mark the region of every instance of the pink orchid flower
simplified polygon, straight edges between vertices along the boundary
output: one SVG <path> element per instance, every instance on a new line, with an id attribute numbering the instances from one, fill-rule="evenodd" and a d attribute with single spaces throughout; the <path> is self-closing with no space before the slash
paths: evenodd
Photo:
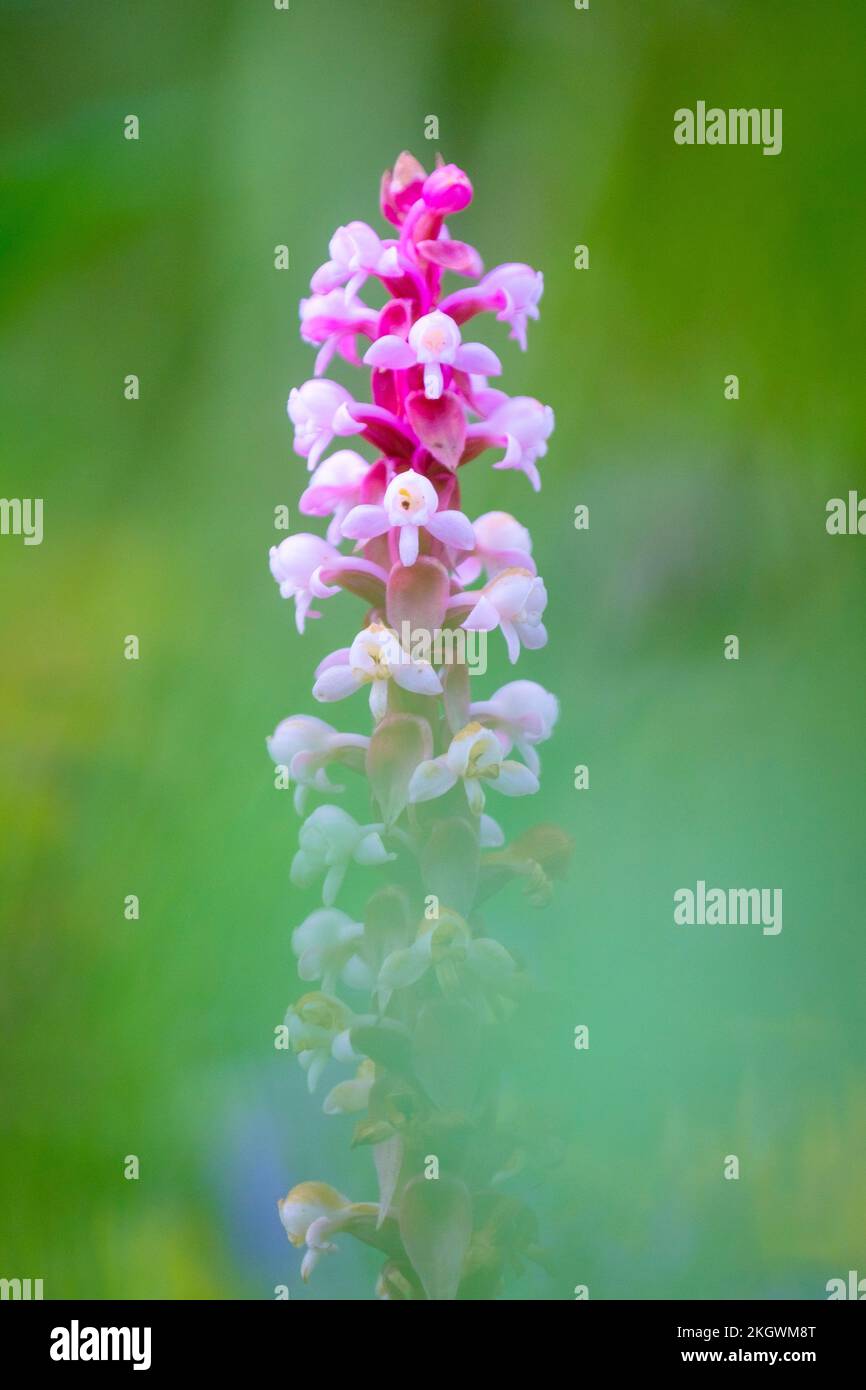
<path id="1" fill-rule="evenodd" d="M 350 511 L 358 505 L 362 486 L 370 467 L 369 463 L 353 450 L 338 451 L 321 462 L 314 472 L 307 487 L 299 499 L 299 510 L 303 515 L 332 517 L 326 533 L 328 542 L 336 546 L 341 538 L 341 524 Z"/>
<path id="2" fill-rule="evenodd" d="M 493 511 L 481 515 L 473 524 L 475 546 L 473 554 L 459 565 L 456 572 L 460 583 L 464 585 L 471 583 L 484 569 L 489 580 L 506 568 L 519 567 L 534 573 L 536 568 L 531 556 L 532 542 L 529 531 L 510 514 L 500 511 Z"/>
<path id="3" fill-rule="evenodd" d="M 322 703 L 340 700 L 354 693 L 366 684 L 370 685 L 370 708 L 375 720 L 382 720 L 387 710 L 388 682 L 392 680 L 402 689 L 418 694 L 433 696 L 442 693 L 441 681 L 428 661 L 411 657 L 402 647 L 395 632 L 375 621 L 357 635 L 350 648 L 333 653 L 317 668 L 313 696 Z"/>
<path id="4" fill-rule="evenodd" d="M 488 272 L 476 286 L 456 291 L 441 301 L 439 308 L 453 317 L 459 325 L 479 313 L 492 311 L 498 320 L 510 324 L 510 335 L 525 351 L 527 320 L 539 318 L 538 303 L 542 295 L 544 286 L 542 274 L 522 263 L 505 263 Z"/>
<path id="5" fill-rule="evenodd" d="M 472 525 L 462 512 L 455 510 L 438 511 L 438 496 L 431 482 L 421 474 L 408 470 L 398 474 L 388 485 L 381 506 L 368 504 L 355 507 L 348 514 L 342 524 L 342 536 L 360 541 L 367 541 L 393 528 L 399 528 L 399 552 L 403 566 L 413 566 L 419 553 L 419 528 L 423 527 L 440 542 L 460 550 L 471 550 L 475 543 Z"/>
<path id="6" fill-rule="evenodd" d="M 532 772 L 537 776 L 541 768 L 536 746 L 550 737 L 558 717 L 559 707 L 557 698 L 537 683 L 529 680 L 517 680 L 500 687 L 490 700 L 473 703 L 470 707 L 471 717 L 491 727 L 499 737 L 506 755 L 515 745 Z"/>
<path id="7" fill-rule="evenodd" d="M 547 643 L 547 632 L 541 620 L 548 600 L 543 580 L 524 568 L 514 567 L 503 570 L 481 590 L 472 610 L 461 625 L 468 630 L 492 631 L 499 626 L 505 639 L 509 658 L 512 664 L 517 661 L 521 646 L 534 651 Z"/>
<path id="8" fill-rule="evenodd" d="M 401 272 L 394 242 L 383 242 L 372 228 L 364 221 L 353 221 L 336 229 L 329 243 L 330 259 L 315 272 L 311 281 L 311 289 L 315 295 L 324 295 L 344 285 L 346 298 L 351 301 L 369 276 L 396 276 Z"/>
<path id="9" fill-rule="evenodd" d="M 352 396 L 344 387 L 329 379 L 313 379 L 291 390 L 287 406 L 287 412 L 295 428 L 294 447 L 297 453 L 308 460 L 308 468 L 312 471 L 337 432 L 355 433 L 359 427 L 349 420 L 341 429 L 335 428 L 335 417 L 341 406 L 351 407 L 354 403 Z"/>
<path id="10" fill-rule="evenodd" d="M 478 287 L 479 293 L 495 295 L 501 291 L 505 301 L 504 306 L 496 315 L 498 320 L 508 323 L 511 330 L 509 336 L 517 342 L 524 352 L 527 346 L 526 335 L 528 319 L 539 320 L 538 304 L 544 289 L 543 274 L 522 263 L 505 263 L 491 270 L 481 281 Z"/>
<path id="11" fill-rule="evenodd" d="M 340 733 L 324 721 L 313 716 L 293 715 L 281 721 L 266 742 L 269 754 L 276 765 L 287 768 L 290 780 L 295 784 L 294 805 L 298 815 L 304 814 L 310 790 L 330 794 L 342 792 L 344 787 L 331 782 L 325 768 L 333 762 L 354 763 L 360 768 L 370 741 L 367 736 Z"/>
<path id="12" fill-rule="evenodd" d="M 323 584 L 318 574 L 322 566 L 338 564 L 343 558 L 333 545 L 320 537 L 307 533 L 299 533 L 286 538 L 279 545 L 270 547 L 269 558 L 271 573 L 278 584 L 282 598 L 294 598 L 297 631 L 303 634 L 307 617 L 317 618 L 322 615 L 310 607 L 314 598 L 326 598 L 338 593 L 338 588 Z"/>
<path id="13" fill-rule="evenodd" d="M 554 411 L 531 397 L 509 397 L 504 393 L 490 389 L 476 390 L 473 398 L 475 405 L 484 410 L 486 417 L 482 423 L 472 423 L 467 429 L 467 441 L 475 441 L 483 447 L 497 446 L 506 448 L 505 455 L 492 466 L 497 469 L 515 469 L 525 473 L 535 491 L 540 491 L 541 483 L 536 461 L 547 453 L 547 441 L 555 426 Z"/>
<path id="14" fill-rule="evenodd" d="M 437 309 L 418 319 L 409 330 L 408 341 L 390 333 L 375 341 L 364 356 L 364 364 L 382 369 L 404 370 L 417 365 L 423 366 L 424 392 L 428 399 L 438 400 L 444 388 L 443 365 L 468 373 L 497 376 L 502 370 L 500 361 L 492 351 L 481 343 L 462 344 L 460 330 L 453 318 Z"/>
<path id="15" fill-rule="evenodd" d="M 321 376 L 336 352 L 352 365 L 361 365 L 355 345 L 356 335 L 361 334 L 369 338 L 375 338 L 378 314 L 355 298 L 351 298 L 339 288 L 324 295 L 314 295 L 300 301 L 301 338 L 307 343 L 321 346 L 314 363 L 314 376 Z"/>

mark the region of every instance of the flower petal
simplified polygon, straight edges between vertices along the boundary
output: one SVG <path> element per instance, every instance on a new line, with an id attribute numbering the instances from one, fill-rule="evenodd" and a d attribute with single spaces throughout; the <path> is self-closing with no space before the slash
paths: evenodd
<path id="1" fill-rule="evenodd" d="M 417 558 L 419 549 L 418 527 L 410 524 L 400 527 L 399 546 L 399 551 L 401 562 L 404 566 L 412 566 Z"/>
<path id="2" fill-rule="evenodd" d="M 392 990 L 406 987 L 414 983 L 424 974 L 429 964 L 429 954 L 415 943 L 411 947 L 394 951 L 384 959 L 379 975 L 378 982 L 379 990 Z"/>
<path id="3" fill-rule="evenodd" d="M 374 679 L 371 683 L 369 701 L 370 709 L 374 719 L 377 723 L 386 716 L 388 704 L 388 684 L 386 680 Z"/>
<path id="4" fill-rule="evenodd" d="M 489 849 L 501 847 L 505 842 L 505 836 L 503 830 L 493 818 L 486 814 L 482 814 L 480 821 L 479 839 L 481 848 Z"/>
<path id="5" fill-rule="evenodd" d="M 408 800 L 413 803 L 437 798 L 445 793 L 455 785 L 457 779 L 443 756 L 421 762 L 413 774 L 409 784 Z"/>
<path id="6" fill-rule="evenodd" d="M 538 650 L 547 644 L 548 636 L 545 626 L 541 623 L 535 624 L 517 624 L 517 630 L 523 646 L 530 650 Z"/>
<path id="7" fill-rule="evenodd" d="M 423 369 L 424 391 L 427 398 L 432 401 L 436 401 L 442 396 L 444 380 L 441 366 L 438 361 L 426 362 Z"/>
<path id="8" fill-rule="evenodd" d="M 356 863 L 360 865 L 380 865 L 396 858 L 395 854 L 387 851 L 379 833 L 375 830 L 370 830 L 361 840 L 357 846 L 353 856 Z"/>
<path id="9" fill-rule="evenodd" d="M 490 786 L 502 793 L 509 796 L 518 796 L 537 792 L 539 788 L 539 782 L 537 776 L 526 766 L 514 760 L 506 760 L 501 763 L 499 774 L 489 782 Z"/>
<path id="10" fill-rule="evenodd" d="M 444 269 L 459 274 L 476 277 L 483 273 L 483 264 L 477 250 L 467 243 L 455 240 L 424 240 L 418 243 L 418 251 L 428 259 Z"/>
<path id="11" fill-rule="evenodd" d="M 333 665 L 328 667 L 321 673 L 316 681 L 312 692 L 315 699 L 321 702 L 331 702 L 345 698 L 354 693 L 359 689 L 362 683 L 349 665 Z"/>
<path id="12" fill-rule="evenodd" d="M 499 613 L 494 605 L 485 595 L 481 594 L 478 598 L 469 614 L 461 625 L 468 630 L 491 631 L 499 625 L 500 619 Z M 471 599 L 473 595 L 466 595 Z"/>
<path id="13" fill-rule="evenodd" d="M 513 959 L 505 948 L 496 940 L 489 938 L 476 938 L 467 947 L 467 960 L 474 972 L 484 980 L 493 983 L 507 979 L 515 971 L 515 964 Z"/>
<path id="14" fill-rule="evenodd" d="M 373 1077 L 348 1079 L 335 1085 L 326 1097 L 322 1107 L 325 1114 L 332 1115 L 358 1113 L 366 1108 L 373 1082 Z"/>
<path id="15" fill-rule="evenodd" d="M 425 528 L 437 539 L 460 550 L 467 551 L 474 549 L 475 539 L 472 524 L 462 512 L 455 510 L 450 510 L 437 513 L 430 517 Z"/>
<path id="16" fill-rule="evenodd" d="M 392 670 L 393 679 L 398 686 L 405 690 L 422 695 L 435 696 L 442 693 L 442 683 L 429 661 L 407 661 L 399 662 Z"/>
<path id="17" fill-rule="evenodd" d="M 502 366 L 499 357 L 483 344 L 475 342 L 462 344 L 455 355 L 454 364 L 457 368 L 469 374 L 489 376 L 501 374 Z"/>
<path id="18" fill-rule="evenodd" d="M 372 344 L 365 354 L 363 360 L 365 365 L 385 369 L 394 370 L 405 369 L 414 365 L 416 361 L 415 353 L 404 340 L 394 335 L 389 334 L 382 337 Z"/>
<path id="19" fill-rule="evenodd" d="M 350 539 L 367 540 L 381 535 L 389 529 L 389 519 L 384 507 L 370 504 L 362 504 L 352 508 L 345 517 L 340 527 L 342 535 Z"/>
<path id="20" fill-rule="evenodd" d="M 512 664 L 516 663 L 519 657 L 520 649 L 520 639 L 517 630 L 512 622 L 502 619 L 500 622 L 500 627 L 506 642 L 507 651 L 509 659 Z"/>

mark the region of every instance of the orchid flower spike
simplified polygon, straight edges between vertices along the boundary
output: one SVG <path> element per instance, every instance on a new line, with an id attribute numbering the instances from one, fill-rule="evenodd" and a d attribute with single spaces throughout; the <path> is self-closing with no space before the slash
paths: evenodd
<path id="1" fill-rule="evenodd" d="M 523 350 L 529 322 L 538 318 L 544 278 L 527 264 L 509 261 L 486 273 L 479 249 L 452 236 L 452 218 L 473 200 L 468 174 L 439 156 L 431 174 L 405 151 L 381 180 L 384 235 L 359 219 L 337 227 L 300 307 L 300 335 L 316 352 L 313 378 L 291 391 L 287 405 L 296 450 L 311 474 L 298 506 L 327 534 L 291 534 L 270 549 L 270 569 L 284 599 L 293 598 L 298 631 L 338 589 L 365 614 L 315 670 L 313 698 L 328 705 L 369 686 L 368 734 L 344 734 L 322 719 L 301 714 L 280 721 L 267 743 L 279 786 L 291 782 L 300 826 L 290 883 L 322 894 L 294 919 L 290 945 L 307 992 L 288 1009 L 283 1031 L 313 1092 L 335 1062 L 347 1068 L 325 1091 L 324 1113 L 357 1116 L 352 1143 L 371 1145 L 378 1178 L 378 1201 L 358 1204 L 324 1182 L 300 1182 L 278 1205 L 288 1240 L 302 1248 L 305 1281 L 342 1231 L 380 1249 L 386 1260 L 376 1292 L 385 1299 L 498 1297 L 506 1267 L 518 1265 L 536 1239 L 528 1215 L 491 1191 L 513 1146 L 508 1119 L 485 1106 L 483 1039 L 510 1014 L 521 984 L 514 959 L 500 942 L 477 932 L 490 895 L 517 878 L 532 902 L 546 902 L 568 856 L 568 837 L 553 825 L 534 826 L 509 840 L 485 807 L 489 788 L 515 798 L 539 791 L 539 746 L 552 735 L 559 713 L 556 698 L 533 680 L 510 680 L 486 699 L 473 697 L 487 664 L 475 662 L 465 633 L 501 630 L 510 662 L 546 644 L 544 583 L 537 572 L 530 532 L 510 512 L 489 510 L 472 522 L 460 507 L 465 468 L 489 449 L 494 469 L 523 471 L 536 491 L 554 422 L 552 409 L 530 396 L 510 397 L 490 384 L 503 370 L 499 358 L 466 328 L 478 313 L 494 315 Z M 463 1115 L 484 1140 L 478 1153 L 452 1159 L 442 1192 L 449 1211 L 433 1210 L 412 1154 L 435 1148 L 440 1116 Z M 363 775 L 378 821 L 364 824 L 332 801 L 344 767 Z M 366 897 L 336 906 L 350 865 L 382 867 L 401 855 L 393 872 L 370 874 Z M 355 395 L 324 374 L 333 360 L 370 368 L 367 388 Z M 462 1059 L 459 1067 L 437 1065 L 443 1047 Z M 423 899 L 425 919 L 415 931 L 412 914 Z M 364 303 L 368 279 L 380 308 Z M 443 1258 L 442 1219 L 451 1234 Z"/>
<path id="2" fill-rule="evenodd" d="M 360 505 L 351 510 L 345 518 L 341 527 L 343 536 L 360 541 L 366 541 L 399 527 L 399 552 L 403 566 L 413 566 L 419 553 L 419 528 L 423 527 L 440 542 L 457 550 L 470 551 L 475 543 L 473 528 L 467 517 L 458 510 L 438 511 L 438 496 L 431 482 L 420 473 L 408 470 L 398 474 L 388 485 L 381 505 Z"/>
<path id="3" fill-rule="evenodd" d="M 454 319 L 437 309 L 418 319 L 411 327 L 407 341 L 390 333 L 376 340 L 364 355 L 364 364 L 382 369 L 401 370 L 418 365 L 423 366 L 424 392 L 428 399 L 438 400 L 444 388 L 443 366 L 487 376 L 501 373 L 501 364 L 497 356 L 482 343 L 462 344 L 460 330 Z"/>

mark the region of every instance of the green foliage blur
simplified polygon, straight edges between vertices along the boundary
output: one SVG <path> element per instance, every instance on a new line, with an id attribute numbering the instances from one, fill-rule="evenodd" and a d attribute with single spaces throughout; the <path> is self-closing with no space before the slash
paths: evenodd
<path id="1" fill-rule="evenodd" d="M 553 905 L 536 911 L 510 889 L 489 909 L 496 932 L 560 1001 L 520 1043 L 520 1073 L 535 1095 L 546 1163 L 517 1190 L 536 1208 L 550 1266 L 515 1278 L 507 1297 L 570 1299 L 579 1283 L 595 1298 L 823 1297 L 825 1282 L 866 1260 L 863 839 L 866 538 L 826 535 L 826 501 L 866 485 L 863 397 L 864 7 L 856 0 L 662 0 L 572 7 L 571 0 L 293 1 L 287 13 L 265 0 L 6 2 L 0 5 L 2 496 L 45 498 L 45 543 L 0 536 L 0 879 L 2 886 L 0 1169 L 0 1276 L 44 1278 L 46 1297 L 267 1298 L 284 1282 L 294 1298 L 371 1298 L 377 1262 L 345 1238 L 306 1288 L 277 1219 L 276 1200 L 303 1178 L 327 1180 L 359 1201 L 376 1195 L 369 1153 L 348 1151 L 351 1119 L 328 1118 L 272 1035 L 298 985 L 289 934 L 315 900 L 288 885 L 296 828 L 289 795 L 276 792 L 263 738 L 285 714 L 311 711 L 312 666 L 349 637 L 361 606 L 338 598 L 301 641 L 266 569 L 275 506 L 295 503 L 306 478 L 284 411 L 289 388 L 311 376 L 313 354 L 297 337 L 297 305 L 339 222 L 377 219 L 378 176 L 405 147 L 431 167 L 437 151 L 469 170 L 477 197 L 458 225 L 487 263 L 524 259 L 545 272 L 546 293 L 524 357 L 495 322 L 481 331 L 504 359 L 504 389 L 549 401 L 558 416 L 539 494 L 482 458 L 466 472 L 462 504 L 471 515 L 502 507 L 528 524 L 550 595 L 548 648 L 525 655 L 518 673 L 557 691 L 563 709 L 535 804 L 510 803 L 503 818 L 515 832 L 539 817 L 565 825 L 576 840 L 575 862 Z M 672 112 L 697 102 L 784 108 L 784 149 L 675 147 Z M 696 883 L 783 888 L 785 929 L 673 927 L 672 893 Z M 367 729 L 362 697 L 334 712 L 341 727 Z M 483 694 L 511 676 L 498 646 Z M 740 1181 L 722 1179 L 725 1155 L 740 1156 Z M 140 375 L 141 400 L 123 399 L 126 374 Z M 575 764 L 590 766 L 590 790 L 573 790 Z M 141 896 L 141 920 L 123 919 L 128 893 Z M 139 142 L 122 139 L 127 113 L 141 120 Z M 135 633 L 142 659 L 123 660 L 123 637 Z M 724 377 L 739 374 L 740 400 L 724 400 Z M 573 1049 L 575 1025 L 589 1025 L 590 1050 Z M 278 243 L 290 246 L 290 271 L 273 269 Z M 729 633 L 740 636 L 739 662 L 721 656 Z M 423 139 L 426 115 L 439 116 L 439 143 Z M 573 529 L 577 504 L 590 506 L 590 530 Z M 122 1176 L 128 1154 L 141 1160 L 139 1182 Z M 575 245 L 589 246 L 590 269 L 574 269 Z"/>

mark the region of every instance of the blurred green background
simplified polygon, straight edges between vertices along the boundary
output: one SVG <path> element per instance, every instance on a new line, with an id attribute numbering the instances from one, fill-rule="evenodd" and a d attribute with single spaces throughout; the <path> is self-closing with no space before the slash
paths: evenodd
<path id="1" fill-rule="evenodd" d="M 546 1032 L 525 1039 L 525 1078 L 557 1114 L 563 1161 L 521 1190 L 538 1210 L 554 1273 L 515 1278 L 508 1297 L 569 1299 L 580 1282 L 594 1298 L 823 1297 L 827 1279 L 866 1266 L 863 841 L 864 539 L 825 534 L 826 500 L 866 486 L 863 407 L 864 9 L 859 1 L 662 0 L 573 7 L 571 0 L 409 3 L 293 0 L 287 14 L 267 0 L 113 0 L 67 3 L 0 3 L 2 146 L 2 495 L 45 498 L 44 545 L 0 538 L 0 872 L 3 910 L 0 1276 L 44 1278 L 46 1297 L 270 1298 L 280 1282 L 297 1298 L 370 1297 L 377 1262 L 346 1238 L 305 1289 L 274 1204 L 295 1181 L 321 1177 L 362 1200 L 376 1192 L 368 1153 L 347 1153 L 352 1120 L 326 1118 L 272 1033 L 298 989 L 289 933 L 314 901 L 287 883 L 297 828 L 287 795 L 275 792 L 263 738 L 288 712 L 309 711 L 312 664 L 347 638 L 360 605 L 336 599 L 301 641 L 266 569 L 275 505 L 295 504 L 307 473 L 292 451 L 284 399 L 312 370 L 313 353 L 297 339 L 297 305 L 336 225 L 358 217 L 378 224 L 377 179 L 403 147 L 431 166 L 438 150 L 470 171 L 477 197 L 458 225 L 488 264 L 523 259 L 545 271 L 546 293 L 524 357 L 494 322 L 482 334 L 503 355 L 505 390 L 539 396 L 557 411 L 542 493 L 479 460 L 464 478 L 465 510 L 510 509 L 530 527 L 550 595 L 548 648 L 525 655 L 519 672 L 559 692 L 563 717 L 545 755 L 540 810 L 575 835 L 576 859 L 554 905 L 534 912 L 516 892 L 497 899 L 496 930 L 564 1000 Z M 784 889 L 784 929 L 673 927 L 672 893 L 696 882 Z M 673 110 L 697 103 L 784 108 L 784 149 L 675 147 Z M 509 677 L 498 646 L 484 693 Z M 572 790 L 574 764 L 590 765 L 590 790 Z M 590 1025 L 590 1051 L 573 1050 L 574 1024 Z M 126 114 L 140 116 L 139 143 L 121 138 Z M 722 660 L 727 633 L 740 636 L 740 662 Z M 575 504 L 590 506 L 590 531 L 572 529 Z M 140 636 L 140 662 L 122 659 L 127 633 Z M 273 269 L 275 244 L 289 244 L 291 270 Z M 740 1156 L 741 1181 L 722 1180 L 728 1153 Z M 124 1155 L 139 1155 L 140 1181 L 123 1180 Z M 140 894 L 141 920 L 123 919 L 127 893 Z M 141 400 L 124 400 L 123 378 L 140 375 Z M 335 722 L 364 728 L 362 700 Z M 574 270 L 575 244 L 590 246 L 590 269 Z M 424 141 L 426 115 L 439 116 L 440 142 Z M 729 372 L 740 375 L 740 401 L 722 396 Z M 508 826 L 528 824 L 527 805 L 512 803 Z"/>

